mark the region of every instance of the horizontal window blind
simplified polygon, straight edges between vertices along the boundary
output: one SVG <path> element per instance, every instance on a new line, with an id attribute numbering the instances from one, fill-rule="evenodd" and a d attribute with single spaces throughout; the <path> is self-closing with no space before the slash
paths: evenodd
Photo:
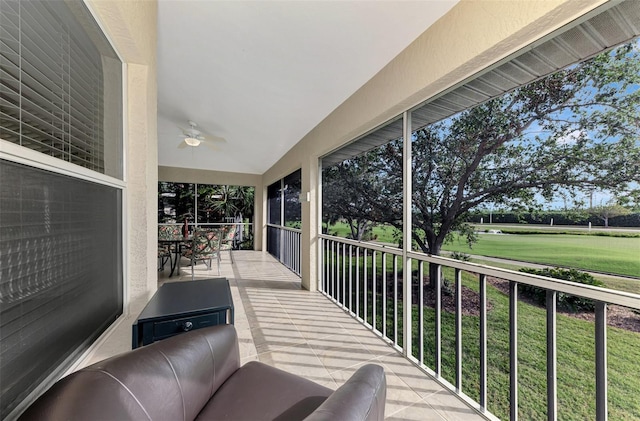
<path id="1" fill-rule="evenodd" d="M 122 313 L 123 303 L 122 254 L 122 190 L 61 175 L 0 159 L 0 278 L 0 341 L 1 405 L 0 418 L 4 419 L 12 409 L 48 376 L 56 370 L 65 369 L 61 365 L 66 359 L 82 352 Z"/>
<path id="2" fill-rule="evenodd" d="M 122 179 L 122 64 L 82 2 L 42 2 L 10 0 L 0 0 L 0 138 L 95 171 Z"/>

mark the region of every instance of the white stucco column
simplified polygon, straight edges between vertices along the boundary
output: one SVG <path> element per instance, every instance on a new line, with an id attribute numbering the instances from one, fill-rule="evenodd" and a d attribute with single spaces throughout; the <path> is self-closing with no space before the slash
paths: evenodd
<path id="1" fill-rule="evenodd" d="M 127 117 L 128 121 L 126 157 L 127 191 L 126 197 L 127 209 L 126 217 L 127 231 L 127 274 L 125 282 L 128 286 L 130 309 L 133 313 L 157 290 L 157 187 L 158 183 L 157 160 L 157 131 L 156 118 L 157 112 L 155 76 L 147 65 L 129 64 L 126 79 L 128 95 Z"/>
<path id="2" fill-rule="evenodd" d="M 316 291 L 318 276 L 317 272 L 318 266 L 318 233 L 319 215 L 318 208 L 321 198 L 318 190 L 320 173 L 319 170 L 318 159 L 315 155 L 311 155 L 303 162 L 302 169 L 302 195 L 305 200 L 301 201 L 302 215 L 301 258 L 301 283 L 303 288 L 312 291 Z M 305 201 L 308 195 L 310 201 Z"/>

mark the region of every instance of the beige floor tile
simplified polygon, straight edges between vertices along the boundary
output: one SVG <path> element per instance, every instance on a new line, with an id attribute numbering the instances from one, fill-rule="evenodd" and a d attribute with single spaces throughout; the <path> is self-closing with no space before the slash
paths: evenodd
<path id="1" fill-rule="evenodd" d="M 375 354 L 372 354 L 357 343 L 350 341 L 348 336 L 342 335 L 333 335 L 321 339 L 311 340 L 307 342 L 330 373 L 361 364 L 375 358 Z"/>
<path id="2" fill-rule="evenodd" d="M 339 335 L 347 335 L 347 331 L 338 324 L 332 324 L 330 323 L 326 326 L 318 326 L 312 323 L 310 324 L 305 321 L 296 322 L 295 320 L 292 320 L 298 330 L 303 337 L 308 341 L 322 339 L 330 336 Z"/>
<path id="3" fill-rule="evenodd" d="M 444 419 L 452 421 L 483 420 L 484 418 L 480 416 L 477 412 L 470 408 L 458 398 L 446 390 L 442 390 L 425 399 Z"/>
<path id="4" fill-rule="evenodd" d="M 240 358 L 242 359 L 254 356 L 257 356 L 257 351 L 256 347 L 251 339 L 247 339 L 239 338 L 238 341 Z"/>
<path id="5" fill-rule="evenodd" d="M 295 327 L 291 325 L 275 325 L 271 324 L 266 326 L 258 326 L 251 329 L 252 334 L 256 349 L 259 354 L 277 350 L 305 343 L 305 339 Z"/>
<path id="6" fill-rule="evenodd" d="M 427 375 L 397 352 L 379 357 L 376 359 L 384 366 L 386 370 L 392 372 L 403 379 L 402 380 L 424 399 L 442 390 L 442 387 L 437 382 Z"/>
<path id="7" fill-rule="evenodd" d="M 391 345 L 381 338 L 366 328 L 363 327 L 359 329 L 352 329 L 354 328 L 346 329 L 352 340 L 356 341 L 373 354 L 380 356 L 395 353 L 395 349 L 391 347 Z"/>
<path id="8" fill-rule="evenodd" d="M 447 420 L 444 418 L 432 407 L 427 402 L 422 401 L 410 406 L 402 409 L 392 414 L 387 415 L 384 419 L 392 421 L 443 421 Z"/>
<path id="9" fill-rule="evenodd" d="M 333 381 L 333 378 L 313 351 L 307 344 L 301 344 L 296 346 L 286 348 L 270 352 L 258 354 L 258 359 L 262 362 L 303 377 L 318 383 L 323 384 Z"/>

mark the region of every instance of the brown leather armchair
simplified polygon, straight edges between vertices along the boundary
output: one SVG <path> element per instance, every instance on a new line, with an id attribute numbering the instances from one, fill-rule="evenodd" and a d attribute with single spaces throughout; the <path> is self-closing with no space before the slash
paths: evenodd
<path id="1" fill-rule="evenodd" d="M 303 378 L 255 361 L 240 366 L 239 351 L 236 330 L 231 324 L 197 330 L 173 337 L 111 358 L 85 368 L 62 379 L 35 401 L 19 419 L 26 420 L 207 420 L 305 420 L 312 421 L 335 420 L 383 420 L 386 392 L 386 381 L 382 367 L 371 364 L 362 367 L 342 386 L 335 391 Z"/>

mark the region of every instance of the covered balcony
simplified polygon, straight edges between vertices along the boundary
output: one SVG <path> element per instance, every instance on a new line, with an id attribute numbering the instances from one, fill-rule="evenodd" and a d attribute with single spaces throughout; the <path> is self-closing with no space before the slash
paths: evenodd
<path id="1" fill-rule="evenodd" d="M 155 292 L 166 282 L 190 282 L 191 275 L 186 258 L 179 263 L 180 275 L 158 269 L 158 224 L 198 227 L 248 220 L 247 249 L 222 254 L 220 272 L 196 265 L 194 279 L 228 277 L 235 307 L 242 362 L 258 360 L 335 389 L 361 365 L 373 362 L 384 367 L 387 378 L 387 420 L 558 419 L 559 407 L 571 411 L 575 396 L 589 396 L 578 417 L 601 420 L 639 414 L 637 405 L 628 412 L 617 412 L 620 399 L 636 393 L 623 376 L 635 349 L 622 356 L 612 352 L 608 341 L 623 337 L 609 325 L 608 311 L 615 306 L 640 312 L 639 295 L 451 259 L 414 247 L 415 196 L 428 196 L 427 188 L 417 191 L 416 166 L 437 161 L 433 155 L 417 156 L 412 143 L 431 126 L 640 37 L 640 3 L 634 0 L 378 2 L 225 2 L 123 1 L 33 2 L 25 0 L 0 0 L 0 307 L 2 408 L 0 418 L 13 419 L 59 378 L 82 367 L 131 349 L 131 326 Z M 341 238 L 328 232 L 326 171 L 335 165 L 389 145 L 391 159 L 382 162 L 396 182 L 377 201 L 391 209 L 398 227 L 396 244 Z M 567 355 L 557 351 L 567 319 L 556 310 L 557 297 L 566 293 L 595 303 L 593 327 L 579 332 L 589 345 Z M 533 286 L 544 291 L 545 307 L 535 310 L 536 318 L 522 317 L 520 291 Z M 249 188 L 249 212 L 233 210 L 226 191 L 211 191 L 212 186 Z M 584 366 L 585 390 L 575 390 L 559 372 Z M 586 131 L 574 130 L 550 143 L 569 147 L 586 139 Z M 180 184 L 191 192 L 183 197 L 162 189 L 162 183 Z M 521 359 L 522 346 L 535 349 L 536 367 Z M 635 169 L 611 161 L 622 176 Z M 636 113 L 623 119 L 638 129 Z M 626 136 L 627 143 L 637 148 L 638 137 Z M 511 163 L 529 153 L 523 146 Z M 350 204 L 365 196 L 352 193 Z M 543 341 L 529 341 L 531 331 Z M 638 54 L 637 44 L 625 54 Z"/>

